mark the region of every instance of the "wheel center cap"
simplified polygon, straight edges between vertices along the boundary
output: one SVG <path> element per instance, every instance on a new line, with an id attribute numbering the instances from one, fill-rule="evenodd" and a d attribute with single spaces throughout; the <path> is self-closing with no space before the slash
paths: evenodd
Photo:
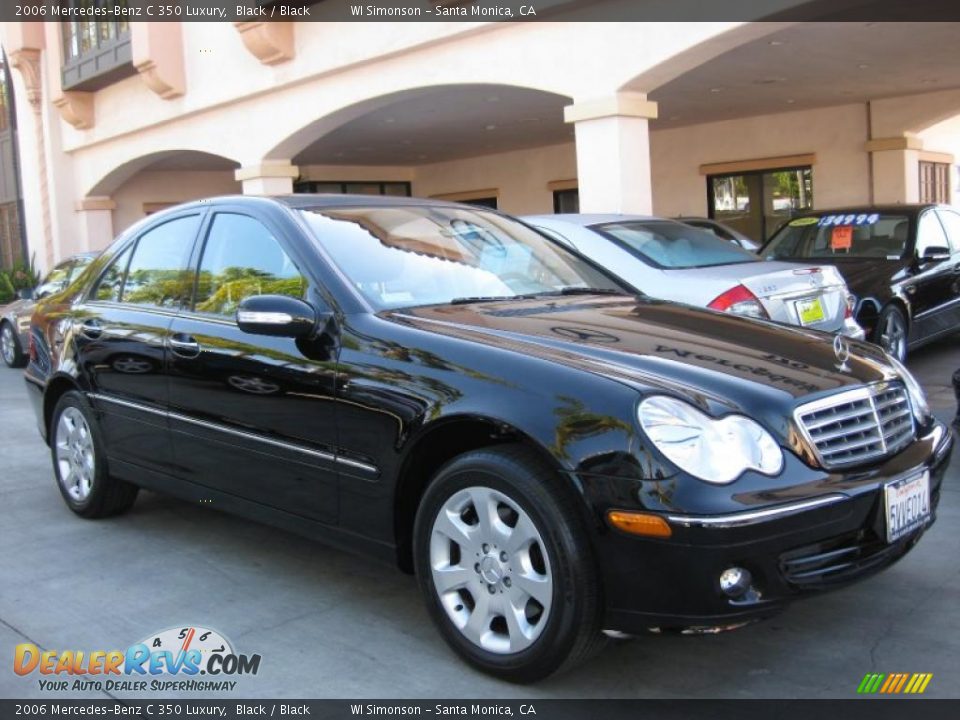
<path id="1" fill-rule="evenodd" d="M 499 560 L 489 555 L 482 558 L 480 562 L 480 574 L 485 581 L 490 584 L 497 584 L 504 577 L 504 570 Z"/>

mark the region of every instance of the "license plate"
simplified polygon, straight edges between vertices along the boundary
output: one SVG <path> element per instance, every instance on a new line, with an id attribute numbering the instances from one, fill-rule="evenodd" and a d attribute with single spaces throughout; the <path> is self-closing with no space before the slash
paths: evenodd
<path id="1" fill-rule="evenodd" d="M 925 470 L 923 473 L 893 482 L 884 487 L 887 543 L 892 543 L 929 522 L 930 513 L 929 473 Z"/>
<path id="2" fill-rule="evenodd" d="M 796 308 L 801 325 L 808 325 L 823 321 L 826 317 L 819 297 L 810 299 L 796 301 Z"/>

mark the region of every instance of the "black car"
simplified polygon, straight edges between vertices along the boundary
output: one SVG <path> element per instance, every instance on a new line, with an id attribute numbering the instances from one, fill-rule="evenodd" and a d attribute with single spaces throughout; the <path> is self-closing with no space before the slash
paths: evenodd
<path id="1" fill-rule="evenodd" d="M 901 361 L 905 359 L 908 350 L 960 329 L 960 212 L 947 206 L 920 204 L 856 207 L 803 214 L 786 223 L 760 252 L 763 259 L 828 263 L 834 264 L 844 277 L 850 290 L 858 299 L 855 316 L 867 336 Z"/>
<path id="2" fill-rule="evenodd" d="M 603 271 L 512 218 L 480 208 L 414 199 L 300 195 L 284 198 L 227 197 L 179 206 L 151 216 L 124 233 L 67 291 L 44 301 L 34 317 L 26 379 L 64 500 L 81 517 L 105 517 L 129 509 L 141 487 L 177 495 L 386 560 L 416 574 L 430 613 L 448 643 L 476 667 L 512 680 L 534 681 L 597 650 L 605 632 L 636 633 L 648 628 L 725 628 L 769 615 L 805 593 L 836 587 L 886 567 L 910 551 L 933 519 L 953 440 L 932 414 L 910 373 L 875 345 L 645 298 L 620 286 Z"/>

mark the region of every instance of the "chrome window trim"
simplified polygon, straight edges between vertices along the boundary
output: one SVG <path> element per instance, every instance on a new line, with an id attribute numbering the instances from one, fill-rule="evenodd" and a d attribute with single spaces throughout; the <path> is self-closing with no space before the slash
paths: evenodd
<path id="1" fill-rule="evenodd" d="M 712 528 L 725 528 L 738 527 L 770 521 L 803 512 L 814 508 L 823 507 L 847 500 L 849 496 L 842 494 L 832 494 L 808 500 L 781 505 L 766 509 L 711 516 L 674 515 L 670 514 L 666 516 L 669 522 L 689 527 Z"/>
<path id="2" fill-rule="evenodd" d="M 254 433 L 239 430 L 217 423 L 201 420 L 177 413 L 161 410 L 137 403 L 97 393 L 87 393 L 88 398 L 137 410 L 220 432 L 245 439 L 304 454 L 324 461 L 343 465 L 375 475 L 380 472 L 376 466 L 347 458 L 340 457 L 332 453 L 312 449 L 278 440 Z"/>

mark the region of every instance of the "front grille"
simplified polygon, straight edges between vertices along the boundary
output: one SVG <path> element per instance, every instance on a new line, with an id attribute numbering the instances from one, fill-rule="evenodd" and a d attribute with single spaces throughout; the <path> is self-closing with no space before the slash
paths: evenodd
<path id="1" fill-rule="evenodd" d="M 880 383 L 835 395 L 800 407 L 796 412 L 796 419 L 815 449 L 821 464 L 826 468 L 846 467 L 890 456 L 898 452 L 913 440 L 915 431 L 909 398 L 904 387 L 898 384 Z"/>

